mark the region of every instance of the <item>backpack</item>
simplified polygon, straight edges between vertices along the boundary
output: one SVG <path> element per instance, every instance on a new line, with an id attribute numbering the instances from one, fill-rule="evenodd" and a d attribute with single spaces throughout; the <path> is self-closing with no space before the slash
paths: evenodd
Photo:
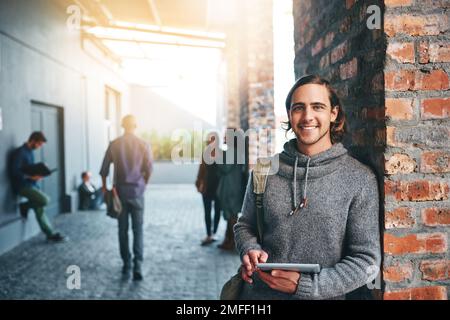
<path id="1" fill-rule="evenodd" d="M 267 158 L 263 159 L 258 159 L 255 167 L 253 171 L 253 192 L 255 196 L 256 214 L 256 218 L 258 235 L 258 243 L 262 244 L 263 240 L 263 235 L 264 211 L 263 202 L 264 194 L 271 165 L 271 160 Z"/>

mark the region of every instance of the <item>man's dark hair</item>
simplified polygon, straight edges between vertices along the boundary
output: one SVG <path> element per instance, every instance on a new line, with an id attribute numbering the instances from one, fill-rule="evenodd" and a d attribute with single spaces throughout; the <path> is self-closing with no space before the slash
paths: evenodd
<path id="1" fill-rule="evenodd" d="M 81 173 L 81 178 L 83 179 L 87 176 L 89 172 L 87 171 L 85 171 Z"/>
<path id="2" fill-rule="evenodd" d="M 343 108 L 338 96 L 335 91 L 327 80 L 317 75 L 308 75 L 298 79 L 290 90 L 287 96 L 285 104 L 288 115 L 291 107 L 292 97 L 295 91 L 301 86 L 308 84 L 316 84 L 325 86 L 329 94 L 330 103 L 332 108 L 339 107 L 338 115 L 335 121 L 331 123 L 330 130 L 330 134 L 332 143 L 341 141 L 343 136 L 346 131 L 346 120 Z M 289 120 L 284 123 L 287 127 L 285 128 L 286 132 L 292 128 Z"/>
<path id="3" fill-rule="evenodd" d="M 35 131 L 29 136 L 28 140 L 29 142 L 33 141 L 38 142 L 47 142 L 47 140 L 43 132 L 39 131 Z"/>

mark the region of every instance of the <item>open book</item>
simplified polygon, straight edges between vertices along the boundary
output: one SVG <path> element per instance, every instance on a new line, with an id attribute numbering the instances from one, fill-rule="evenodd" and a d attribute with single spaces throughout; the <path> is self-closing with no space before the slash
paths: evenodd
<path id="1" fill-rule="evenodd" d="M 45 163 L 42 162 L 22 167 L 22 172 L 27 175 L 32 176 L 48 176 L 50 175 L 57 170 L 56 168 L 52 169 L 49 169 Z"/>

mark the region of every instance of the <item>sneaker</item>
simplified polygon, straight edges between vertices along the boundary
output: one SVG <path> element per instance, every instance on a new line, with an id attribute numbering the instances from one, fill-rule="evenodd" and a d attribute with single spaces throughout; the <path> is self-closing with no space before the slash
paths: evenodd
<path id="1" fill-rule="evenodd" d="M 211 236 L 207 236 L 201 243 L 201 246 L 209 245 L 210 244 L 214 241 L 212 237 Z"/>
<path id="2" fill-rule="evenodd" d="M 21 217 L 26 220 L 28 216 L 28 214 L 29 208 L 28 203 L 24 202 L 25 203 L 20 203 L 19 205 L 20 213 Z"/>
<path id="3" fill-rule="evenodd" d="M 63 242 L 67 240 L 67 238 L 59 233 L 57 232 L 52 235 L 47 237 L 47 240 L 54 242 Z"/>
<path id="4" fill-rule="evenodd" d="M 128 280 L 130 278 L 131 270 L 130 266 L 128 265 L 123 265 L 122 270 L 122 279 L 124 280 Z"/>
<path id="5" fill-rule="evenodd" d="M 123 265 L 122 270 L 122 274 L 125 275 L 130 273 L 131 271 L 131 269 L 129 265 Z"/>
<path id="6" fill-rule="evenodd" d="M 133 274 L 133 281 L 142 281 L 143 279 L 142 273 L 139 271 L 134 271 Z"/>

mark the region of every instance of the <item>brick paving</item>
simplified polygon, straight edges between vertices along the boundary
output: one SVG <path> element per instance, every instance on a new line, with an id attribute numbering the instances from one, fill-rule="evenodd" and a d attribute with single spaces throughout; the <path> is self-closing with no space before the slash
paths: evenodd
<path id="1" fill-rule="evenodd" d="M 239 267 L 239 258 L 236 252 L 224 252 L 215 246 L 222 240 L 225 229 L 225 221 L 221 220 L 218 233 L 220 240 L 207 247 L 200 246 L 200 241 L 205 235 L 202 200 L 192 185 L 151 185 L 146 196 L 146 208 L 144 220 L 144 237 L 145 259 L 143 268 L 144 280 L 140 282 L 123 279 L 121 273 L 122 264 L 119 253 L 116 221 L 106 216 L 104 211 L 81 212 L 60 215 L 53 221 L 56 227 L 70 238 L 68 242 L 55 244 L 47 243 L 42 233 L 0 256 L 0 299 L 196 299 L 218 299 L 222 285 Z M 78 265 L 81 271 L 81 289 L 68 290 L 66 283 L 69 276 L 66 272 L 69 265 Z"/>

